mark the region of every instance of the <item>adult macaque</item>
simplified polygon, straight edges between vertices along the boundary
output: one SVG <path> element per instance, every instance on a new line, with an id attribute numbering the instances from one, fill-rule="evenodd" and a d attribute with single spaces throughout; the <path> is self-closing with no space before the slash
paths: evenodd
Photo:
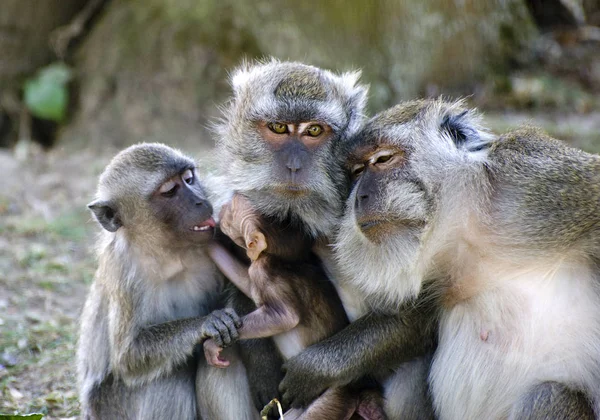
<path id="1" fill-rule="evenodd" d="M 407 305 L 407 310 L 400 315 L 394 310 L 380 310 L 344 279 L 332 257 L 329 241 L 334 235 L 342 213 L 349 182 L 344 166 L 344 146 L 362 125 L 367 88 L 358 83 L 358 73 L 334 74 L 328 71 L 298 63 L 274 61 L 245 65 L 234 71 L 232 78 L 233 95 L 217 128 L 217 161 L 223 165 L 223 185 L 245 196 L 258 212 L 274 222 L 287 223 L 310 234 L 315 241 L 314 251 L 322 261 L 328 276 L 334 284 L 352 324 L 322 342 L 311 346 L 286 362 L 287 373 L 282 384 L 285 399 L 295 406 L 305 406 L 327 389 L 345 386 L 371 374 L 388 381 L 385 387 L 387 412 L 392 419 L 408 413 L 408 418 L 428 418 L 432 411 L 425 380 L 428 370 L 428 359 L 413 360 L 433 349 L 435 337 L 429 319 L 430 313 L 427 307 Z M 277 388 L 281 378 L 280 363 L 267 356 L 276 353 L 263 339 L 240 341 L 256 406 L 262 406 L 278 394 Z M 239 314 L 254 310 L 254 304 L 246 298 L 245 311 L 240 310 L 244 296 L 240 293 L 232 300 Z M 336 349 L 322 353 L 321 348 Z"/>
<path id="2" fill-rule="evenodd" d="M 459 103 L 432 100 L 404 103 L 378 115 L 368 122 L 353 144 L 351 161 L 355 180 L 335 249 L 341 268 L 354 285 L 383 305 L 396 305 L 425 291 L 432 297 L 439 320 L 439 344 L 432 363 L 429 381 L 435 410 L 440 419 L 592 419 L 600 416 L 600 157 L 571 148 L 529 126 L 495 138 L 482 127 L 476 114 Z"/>

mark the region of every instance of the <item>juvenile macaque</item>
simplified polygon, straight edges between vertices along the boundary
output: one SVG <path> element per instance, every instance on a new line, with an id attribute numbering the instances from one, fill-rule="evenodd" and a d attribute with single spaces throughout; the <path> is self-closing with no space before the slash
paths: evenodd
<path id="1" fill-rule="evenodd" d="M 225 345 L 232 340 L 239 324 L 239 317 L 230 309 L 209 312 L 218 308 L 224 279 L 207 254 L 207 246 L 213 235 L 215 223 L 212 217 L 212 207 L 198 178 L 194 161 L 176 150 L 161 144 L 142 144 L 130 147 L 117 155 L 101 175 L 96 199 L 87 206 L 104 230 L 99 242 L 99 266 L 82 314 L 77 362 L 83 418 L 113 420 L 130 419 L 159 420 L 171 418 L 180 420 L 213 419 L 237 420 L 251 418 L 253 409 L 247 384 L 241 381 L 205 388 L 202 401 L 216 401 L 212 407 L 197 403 L 195 379 L 202 384 L 209 370 L 206 364 L 195 356 L 198 347 L 206 337 L 218 335 Z"/>
<path id="2" fill-rule="evenodd" d="M 245 248 L 251 261 L 249 269 L 229 254 L 227 250 L 216 244 L 210 249 L 210 254 L 219 267 L 234 284 L 256 304 L 257 309 L 243 317 L 242 326 L 237 332 L 240 340 L 273 336 L 278 348 L 285 359 L 292 357 L 308 346 L 320 341 L 345 327 L 348 323 L 342 304 L 333 286 L 326 276 L 319 261 L 310 251 L 314 240 L 300 229 L 269 220 L 255 212 L 247 199 L 240 195 L 235 195 L 230 205 L 223 208 L 220 228 L 239 245 Z M 309 406 L 299 418 L 308 419 L 347 419 L 355 412 L 367 419 L 383 419 L 383 400 L 373 389 L 362 391 L 358 384 L 354 386 L 330 388 Z M 230 363 L 219 356 L 222 347 L 211 338 L 204 342 L 205 355 L 209 364 L 218 367 L 226 367 Z M 285 418 L 295 418 L 296 413 L 288 413 Z"/>

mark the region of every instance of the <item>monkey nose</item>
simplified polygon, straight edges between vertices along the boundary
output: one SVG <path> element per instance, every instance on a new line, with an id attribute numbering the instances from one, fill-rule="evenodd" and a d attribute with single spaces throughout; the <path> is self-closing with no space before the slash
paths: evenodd
<path id="1" fill-rule="evenodd" d="M 299 156 L 294 156 L 290 157 L 286 164 L 287 167 L 293 174 L 301 169 L 301 160 L 297 157 Z"/>
<path id="2" fill-rule="evenodd" d="M 358 194 L 355 201 L 355 209 L 357 209 L 359 210 L 367 205 L 369 198 L 369 196 L 370 195 L 362 193 L 364 194 Z"/>

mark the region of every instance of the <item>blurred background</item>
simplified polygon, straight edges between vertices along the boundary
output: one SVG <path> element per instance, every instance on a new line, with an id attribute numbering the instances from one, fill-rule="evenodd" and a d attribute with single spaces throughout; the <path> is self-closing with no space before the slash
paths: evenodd
<path id="1" fill-rule="evenodd" d="M 93 196 L 97 176 L 112 155 L 125 146 L 139 141 L 159 141 L 179 147 L 199 158 L 210 159 L 210 149 L 214 144 L 207 126 L 230 93 L 226 75 L 242 60 L 269 56 L 301 61 L 334 70 L 363 69 L 363 81 L 370 84 L 369 114 L 375 113 L 402 100 L 430 96 L 463 97 L 484 112 L 487 125 L 499 133 L 524 123 L 538 124 L 553 135 L 591 152 L 600 152 L 600 0 L 370 0 L 303 0 L 2 0 L 0 7 L 0 413 L 42 412 L 50 418 L 76 418 L 78 411 L 73 362 L 78 316 L 95 269 L 92 245 L 96 228 L 84 206 Z"/>

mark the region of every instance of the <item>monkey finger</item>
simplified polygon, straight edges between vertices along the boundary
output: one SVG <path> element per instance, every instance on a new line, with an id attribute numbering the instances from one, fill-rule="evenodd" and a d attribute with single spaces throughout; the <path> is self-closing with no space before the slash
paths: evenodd
<path id="1" fill-rule="evenodd" d="M 239 335 L 238 331 L 233 322 L 230 318 L 225 318 L 221 320 L 222 324 L 221 328 L 222 328 L 221 334 L 223 341 L 225 347 L 229 346 L 235 342 L 239 339 Z"/>
<path id="2" fill-rule="evenodd" d="M 209 365 L 219 368 L 226 368 L 230 363 L 226 360 L 219 356 L 222 350 L 222 347 L 217 346 L 213 340 L 207 340 L 204 344 L 204 351 L 206 360 Z"/>
<path id="3" fill-rule="evenodd" d="M 215 328 L 217 329 L 220 336 L 221 341 L 222 341 L 221 345 L 224 347 L 231 345 L 233 341 L 232 340 L 230 331 L 227 324 L 224 320 L 220 319 L 219 318 L 218 322 L 215 322 Z"/>
<path id="4" fill-rule="evenodd" d="M 241 328 L 243 324 L 243 323 L 242 319 L 233 308 L 226 308 L 225 311 L 229 316 L 232 320 L 236 328 Z"/>
<path id="5" fill-rule="evenodd" d="M 208 325 L 205 325 L 204 330 L 204 336 L 207 337 L 211 338 L 219 347 L 223 347 L 223 342 L 220 331 L 215 327 L 214 323 L 210 322 L 207 322 Z"/>
<path id="6" fill-rule="evenodd" d="M 242 321 L 235 311 L 231 308 L 227 308 L 215 314 L 227 329 L 230 335 L 236 339 L 238 335 L 237 329 L 241 326 Z"/>

